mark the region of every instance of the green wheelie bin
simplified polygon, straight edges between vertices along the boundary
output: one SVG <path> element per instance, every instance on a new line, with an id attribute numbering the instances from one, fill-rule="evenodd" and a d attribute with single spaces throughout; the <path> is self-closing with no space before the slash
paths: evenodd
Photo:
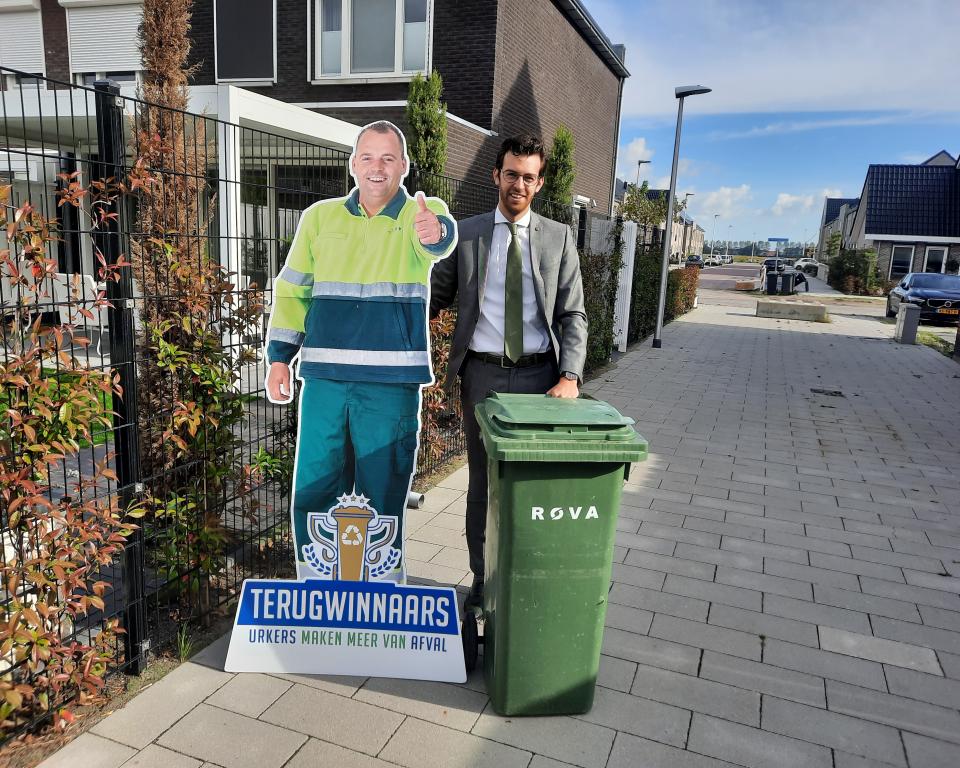
<path id="1" fill-rule="evenodd" d="M 631 464 L 647 458 L 647 443 L 632 427 L 633 422 L 606 403 L 590 399 L 558 399 L 542 395 L 493 394 L 475 407 L 488 458 L 489 494 L 485 549 L 484 632 L 484 677 L 494 710 L 503 715 L 544 715 L 584 713 L 592 706 L 599 663 L 621 490 Z"/>

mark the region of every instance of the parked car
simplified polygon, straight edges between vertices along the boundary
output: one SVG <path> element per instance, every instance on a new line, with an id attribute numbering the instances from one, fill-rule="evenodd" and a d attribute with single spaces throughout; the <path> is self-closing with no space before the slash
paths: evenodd
<path id="1" fill-rule="evenodd" d="M 820 263 L 814 258 L 805 257 L 796 261 L 794 265 L 795 269 L 802 271 L 808 274 L 816 274 L 820 265 Z"/>
<path id="2" fill-rule="evenodd" d="M 704 268 L 704 258 L 700 255 L 692 254 L 687 256 L 685 264 L 686 267 L 693 267 Z"/>
<path id="3" fill-rule="evenodd" d="M 703 263 L 707 266 L 722 266 L 724 262 L 723 261 L 723 257 L 720 255 L 709 255 L 703 258 Z"/>
<path id="4" fill-rule="evenodd" d="M 895 317 L 902 303 L 908 303 L 920 307 L 920 321 L 947 322 L 957 323 L 960 318 L 960 276 L 934 273 L 908 273 L 888 294 L 886 309 L 886 317 Z"/>
<path id="5" fill-rule="evenodd" d="M 764 272 L 771 270 L 781 272 L 787 267 L 785 259 L 775 258 L 768 258 L 763 261 L 762 266 Z"/>

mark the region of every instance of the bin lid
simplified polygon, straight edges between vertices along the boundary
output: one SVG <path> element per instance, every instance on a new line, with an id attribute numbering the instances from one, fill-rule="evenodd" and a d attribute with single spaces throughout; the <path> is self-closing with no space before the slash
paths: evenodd
<path id="1" fill-rule="evenodd" d="M 497 459 L 523 461 L 586 461 L 631 462 L 646 459 L 647 443 L 633 428 L 634 420 L 621 414 L 608 403 L 588 398 L 568 399 L 555 398 L 545 395 L 531 395 L 494 393 L 476 406 L 476 413 L 488 454 Z"/>

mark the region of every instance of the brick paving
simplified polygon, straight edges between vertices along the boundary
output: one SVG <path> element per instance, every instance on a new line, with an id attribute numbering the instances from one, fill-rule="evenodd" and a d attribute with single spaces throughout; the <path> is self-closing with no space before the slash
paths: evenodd
<path id="1" fill-rule="evenodd" d="M 661 351 L 640 345 L 585 388 L 634 418 L 651 445 L 650 461 L 634 468 L 624 492 L 596 705 L 580 717 L 502 718 L 492 713 L 478 673 L 463 686 L 396 680 L 222 673 L 225 638 L 204 651 L 46 761 L 45 767 L 173 766 L 177 767 L 450 766 L 719 768 L 725 766 L 788 768 L 957 768 L 960 756 L 960 474 L 956 470 L 960 432 L 960 366 L 927 348 L 893 345 L 892 328 L 868 317 L 836 314 L 829 325 L 755 318 L 744 303 L 713 296 L 698 309 L 666 328 Z M 409 570 L 419 579 L 465 585 L 468 576 L 462 526 L 466 472 L 459 469 L 428 494 L 425 509 L 410 513 Z"/>

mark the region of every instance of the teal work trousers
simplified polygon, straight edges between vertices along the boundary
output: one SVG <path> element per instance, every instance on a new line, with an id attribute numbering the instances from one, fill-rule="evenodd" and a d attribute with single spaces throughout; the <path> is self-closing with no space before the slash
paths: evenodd
<path id="1" fill-rule="evenodd" d="M 380 515 L 394 516 L 398 522 L 393 547 L 402 550 L 404 509 L 415 466 L 421 397 L 419 384 L 355 382 L 307 378 L 302 387 L 292 509 L 298 576 L 309 571 L 303 560 L 303 545 L 311 542 L 307 529 L 307 514 L 312 511 L 326 512 L 336 505 L 339 496 L 352 493 L 362 494 Z M 406 570 L 402 561 L 398 566 L 402 574 Z"/>

